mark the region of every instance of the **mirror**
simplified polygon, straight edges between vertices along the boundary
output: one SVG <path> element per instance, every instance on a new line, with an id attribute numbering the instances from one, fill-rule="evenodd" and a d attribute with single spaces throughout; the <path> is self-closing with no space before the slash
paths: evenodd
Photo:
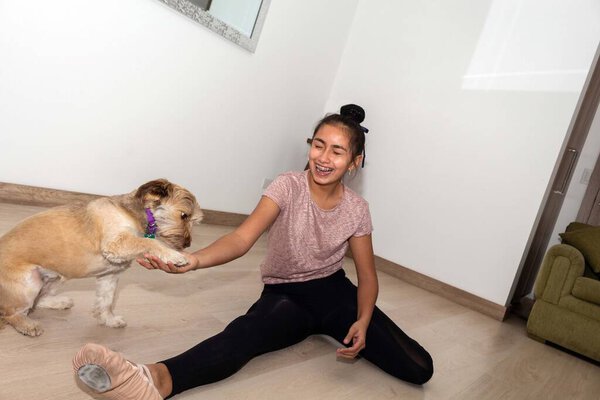
<path id="1" fill-rule="evenodd" d="M 255 51 L 260 34 L 266 15 L 271 0 L 158 0 L 163 3 L 208 28 L 214 32 L 250 51 Z"/>

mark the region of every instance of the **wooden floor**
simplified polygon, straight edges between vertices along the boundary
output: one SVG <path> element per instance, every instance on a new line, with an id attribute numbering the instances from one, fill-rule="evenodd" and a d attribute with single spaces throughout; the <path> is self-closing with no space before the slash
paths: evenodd
<path id="1" fill-rule="evenodd" d="M 513 317 L 501 323 L 380 272 L 380 293 L 378 304 L 397 324 L 429 350 L 434 359 L 435 373 L 431 381 L 421 388 L 394 379 L 364 360 L 349 363 L 336 360 L 335 352 L 336 344 L 326 337 L 314 336 L 295 346 L 257 358 L 232 377 L 221 382 L 198 388 L 179 395 L 175 399 L 286 399 L 561 399 L 600 399 L 600 369 L 595 365 L 526 337 L 524 321 Z M 138 362 L 153 362 L 175 355 L 220 331 L 230 320 L 244 312 L 259 295 L 261 286 L 258 266 L 265 253 L 265 242 L 262 238 L 246 256 L 225 266 L 181 275 L 171 275 L 156 271 L 148 271 L 136 264 L 122 275 L 116 312 L 125 317 L 129 325 L 122 330 L 98 326 L 90 314 L 94 296 L 94 279 L 86 279 L 67 282 L 61 291 L 75 299 L 75 307 L 66 311 L 37 310 L 31 315 L 43 323 L 46 332 L 36 339 L 22 336 L 9 326 L 0 331 L 0 400 L 90 399 L 76 385 L 71 369 L 71 359 L 80 346 L 87 342 L 103 343 Z M 37 207 L 0 204 L 0 235 L 21 219 L 43 209 Z M 203 246 L 233 228 L 201 225 L 195 229 L 193 249 Z M 354 281 L 352 260 L 346 259 L 346 271 Z"/>

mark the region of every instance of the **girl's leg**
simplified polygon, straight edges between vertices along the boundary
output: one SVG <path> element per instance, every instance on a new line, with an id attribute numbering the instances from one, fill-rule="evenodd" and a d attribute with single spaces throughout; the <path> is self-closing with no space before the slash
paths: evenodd
<path id="1" fill-rule="evenodd" d="M 301 341 L 313 333 L 315 325 L 311 315 L 286 295 L 271 293 L 264 291 L 260 298 L 249 310 L 245 315 L 234 320 L 219 334 L 204 341 L 185 352 L 168 360 L 162 361 L 167 367 L 171 375 L 173 384 L 172 395 L 194 387 L 221 380 L 235 373 L 255 356 L 287 347 Z"/>
<path id="2" fill-rule="evenodd" d="M 428 352 L 418 343 L 407 335 L 387 316 L 379 308 L 375 307 L 369 327 L 367 331 L 366 346 L 359 354 L 388 373 L 398 378 L 414 384 L 423 384 L 429 380 L 433 373 L 433 361 Z M 329 335 L 342 343 L 351 325 L 356 321 L 357 312 L 356 293 L 358 289 L 347 279 L 343 284 L 334 291 L 336 298 L 330 299 L 331 308 L 322 313 L 321 326 L 323 333 Z"/>
<path id="3" fill-rule="evenodd" d="M 161 399 L 165 396 L 169 397 L 188 389 L 223 379 L 236 372 L 251 359 L 257 355 L 283 348 L 299 342 L 313 333 L 315 325 L 312 316 L 284 294 L 277 294 L 264 291 L 259 300 L 251 307 L 247 313 L 231 322 L 224 331 L 177 356 L 159 363 L 146 366 L 133 363 L 125 359 L 122 355 L 99 345 L 89 344 L 83 347 L 73 359 L 74 369 L 79 379 L 103 398 L 124 400 Z M 169 385 L 160 385 L 168 380 Z"/>
<path id="4" fill-rule="evenodd" d="M 433 362 L 429 353 L 416 341 L 407 335 L 384 313 L 376 307 L 367 334 L 367 347 L 359 354 L 392 375 L 409 382 L 417 384 L 424 384 L 433 376 Z"/>

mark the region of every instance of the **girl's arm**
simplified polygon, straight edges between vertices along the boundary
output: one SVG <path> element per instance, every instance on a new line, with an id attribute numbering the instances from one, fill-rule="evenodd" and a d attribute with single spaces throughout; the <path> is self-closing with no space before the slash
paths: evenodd
<path id="1" fill-rule="evenodd" d="M 280 209 L 274 201 L 267 197 L 263 196 L 254 210 L 246 220 L 237 228 L 232 232 L 223 236 L 208 246 L 193 253 L 183 253 L 188 259 L 188 264 L 182 267 L 176 267 L 171 263 L 165 264 L 155 256 L 146 253 L 143 258 L 136 261 L 148 269 L 160 269 L 167 272 L 174 273 L 182 273 L 201 268 L 208 268 L 226 263 L 242 256 L 251 248 L 258 239 L 275 220 L 279 214 Z"/>
<path id="2" fill-rule="evenodd" d="M 378 294 L 378 281 L 375 266 L 371 234 L 363 236 L 350 238 L 349 242 L 357 273 L 358 281 L 357 306 L 357 321 L 351 326 L 345 339 L 343 344 L 348 344 L 352 343 L 352 347 L 338 349 L 337 354 L 342 357 L 347 358 L 354 358 L 365 347 L 366 339 L 366 332 L 370 322 Z"/>

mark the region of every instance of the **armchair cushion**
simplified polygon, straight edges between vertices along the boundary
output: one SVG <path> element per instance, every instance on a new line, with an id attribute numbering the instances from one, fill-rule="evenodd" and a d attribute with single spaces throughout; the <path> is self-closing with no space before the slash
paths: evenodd
<path id="1" fill-rule="evenodd" d="M 560 234 L 563 243 L 568 244 L 578 249 L 583 255 L 586 261 L 595 273 L 600 274 L 600 226 L 595 226 L 574 222 L 567 227 L 566 232 Z"/>
<path id="2" fill-rule="evenodd" d="M 575 280 L 575 283 L 572 292 L 573 296 L 580 299 L 600 306 L 600 281 L 583 277 L 580 277 Z"/>
<path id="3" fill-rule="evenodd" d="M 571 295 L 561 298 L 559 305 L 560 307 L 570 311 L 575 314 L 579 314 L 596 321 L 596 322 L 600 322 L 600 306 L 586 301 L 581 300 Z"/>

